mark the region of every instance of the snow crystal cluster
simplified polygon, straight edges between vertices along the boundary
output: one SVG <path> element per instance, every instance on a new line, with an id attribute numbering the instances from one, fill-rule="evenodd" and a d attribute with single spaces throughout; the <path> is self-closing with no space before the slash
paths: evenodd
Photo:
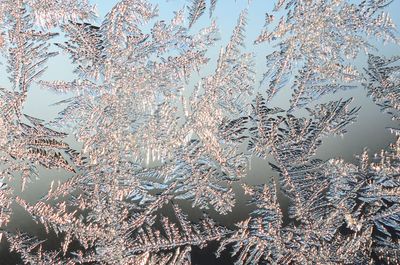
<path id="1" fill-rule="evenodd" d="M 371 99 L 396 122 L 400 122 L 400 57 L 385 58 L 373 47 L 377 40 L 399 44 L 399 39 L 394 23 L 385 11 L 392 2 L 385 0 L 278 0 L 266 16 L 264 28 L 253 44 L 274 47 L 266 58 L 262 78 L 257 77 L 254 52 L 247 52 L 245 45 L 248 10 L 242 10 L 230 39 L 217 56 L 215 70 L 204 75 L 201 70 L 211 66 L 209 48 L 219 43 L 219 31 L 213 13 L 226 2 L 191 0 L 168 21 L 158 16 L 157 5 L 146 0 L 120 0 L 101 21 L 96 15 L 94 7 L 86 0 L 1 0 L 0 5 L 0 49 L 10 83 L 0 90 L 0 233 L 12 252 L 18 253 L 23 264 L 192 264 L 191 249 L 216 244 L 215 256 L 228 252 L 236 264 L 400 264 L 400 127 L 389 128 L 397 140 L 372 158 L 367 151 L 358 155 L 358 163 L 353 164 L 339 158 L 320 160 L 315 155 L 325 137 L 346 134 L 346 128 L 355 121 L 361 110 L 350 98 L 328 101 L 326 95 L 360 86 L 364 87 Z M 56 119 L 50 123 L 23 112 L 32 85 L 71 96 L 57 104 L 63 108 Z M 226 216 L 236 205 L 234 184 L 245 192 L 255 210 L 236 224 L 234 229 L 225 227 L 206 214 L 198 221 L 192 222 L 181 206 L 181 202 L 189 202 L 192 207 Z M 44 240 L 24 232 L 12 232 L 6 227 L 13 215 L 13 204 L 21 207 L 50 234 L 55 232 L 61 243 L 57 249 L 50 250 L 43 247 Z M 31 179 L 39 176 L 39 168 L 67 170 L 73 176 L 61 183 L 52 182 L 48 192 L 39 201 L 30 202 L 16 195 L 16 183 L 21 183 L 21 190 L 27 193 Z M 40 80 L 48 61 L 60 52 L 67 53 L 74 67 L 75 81 Z M 277 176 L 265 176 L 265 185 L 249 185 L 244 182 L 250 162 L 255 156 L 268 163 Z M 272 101 L 283 89 L 292 92 L 289 107 L 273 105 Z M 359 54 L 369 54 L 362 70 L 355 62 Z M 68 140 L 70 136 L 82 145 L 81 149 L 72 148 Z M 209 23 L 200 30 L 196 25 L 200 18 Z M 167 208 L 173 215 L 166 217 L 161 214 L 161 208 Z M 282 207 L 281 196 L 289 202 L 289 207 Z M 200 75 L 200 81 L 193 86 L 191 80 Z M 59 42 L 52 41 L 60 34 L 65 38 Z"/>

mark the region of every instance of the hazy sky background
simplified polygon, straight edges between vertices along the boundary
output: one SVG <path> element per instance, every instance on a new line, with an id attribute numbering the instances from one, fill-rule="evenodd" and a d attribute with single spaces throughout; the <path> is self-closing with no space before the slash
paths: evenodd
<path id="1" fill-rule="evenodd" d="M 325 102 L 333 99 L 354 97 L 353 106 L 362 106 L 356 123 L 348 126 L 348 133 L 343 137 L 332 137 L 324 139 L 324 143 L 317 153 L 320 158 L 327 159 L 339 156 L 350 162 L 354 160 L 354 154 L 361 153 L 366 146 L 372 154 L 384 148 L 394 139 L 385 127 L 394 126 L 388 115 L 381 114 L 379 109 L 366 94 L 365 88 L 360 88 L 323 97 L 321 101 Z M 221 33 L 221 39 L 208 54 L 212 59 L 210 65 L 205 69 L 201 71 L 201 76 L 212 72 L 215 68 L 216 56 L 220 48 L 227 44 L 240 12 L 248 7 L 248 23 L 246 37 L 246 50 L 255 52 L 257 76 L 260 77 L 265 70 L 265 56 L 273 50 L 270 44 L 265 44 L 254 46 L 253 42 L 261 31 L 264 24 L 265 13 L 272 11 L 274 1 L 254 0 L 250 2 L 239 0 L 219 0 L 214 14 Z M 57 116 L 60 107 L 54 107 L 49 105 L 70 96 L 56 94 L 34 86 L 29 93 L 29 97 L 24 109 L 26 114 L 49 121 Z M 52 180 L 66 180 L 70 175 L 60 170 L 41 170 L 40 180 L 33 180 L 27 186 L 26 192 L 19 194 L 20 183 L 12 183 L 16 188 L 16 194 L 32 202 L 45 195 Z M 73 68 L 67 56 L 61 55 L 49 60 L 48 69 L 42 79 L 49 80 L 70 80 L 74 79 Z M 14 215 L 8 229 L 12 230 L 19 229 L 46 238 L 43 227 L 34 224 L 29 216 L 16 206 Z M 267 178 L 277 174 L 270 170 L 267 162 L 260 159 L 253 159 L 247 177 L 242 181 L 251 184 L 257 184 L 264 183 Z M 237 195 L 237 205 L 232 213 L 226 216 L 218 216 L 212 213 L 212 216 L 225 225 L 231 226 L 236 222 L 245 218 L 250 209 L 246 204 L 246 199 L 236 186 Z M 180 9 L 190 1 L 177 0 L 163 1 L 159 3 L 159 17 L 154 20 L 169 20 L 173 15 L 173 11 Z M 3 240 L 0 244 L 0 265 L 15 263 L 14 256 L 7 253 L 7 246 Z M 93 1 L 97 6 L 99 16 L 103 17 L 117 1 L 113 0 L 104 0 L 102 1 Z M 396 24 L 400 26 L 400 0 L 395 0 L 387 10 Z M 399 45 L 383 45 L 379 42 L 378 46 L 380 55 L 400 55 Z M 274 103 L 283 108 L 287 107 L 291 92 L 287 87 L 286 90 L 276 95 Z M 194 32 L 210 23 L 207 10 L 205 15 L 196 23 L 192 30 Z M 7 87 L 8 83 L 4 63 L 0 68 L 2 74 L 0 78 L 0 86 Z M 206 251 L 201 255 L 196 255 L 194 264 L 203 264 L 211 253 Z M 194 219 L 200 215 L 200 211 L 192 210 L 189 203 L 183 203 L 183 207 Z M 360 56 L 357 61 L 361 69 L 366 66 L 366 56 Z M 55 237 L 50 237 L 49 244 L 56 242 Z M 211 256 L 208 265 L 214 264 Z M 57 41 L 62 41 L 61 36 Z M 224 263 L 229 264 L 229 259 Z"/>

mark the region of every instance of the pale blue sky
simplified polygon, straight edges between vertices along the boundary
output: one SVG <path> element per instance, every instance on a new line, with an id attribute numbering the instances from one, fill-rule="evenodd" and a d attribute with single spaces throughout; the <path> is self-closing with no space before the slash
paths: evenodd
<path id="1" fill-rule="evenodd" d="M 361 152 L 366 145 L 373 152 L 377 152 L 380 148 L 384 148 L 392 139 L 385 127 L 390 126 L 392 123 L 387 115 L 383 115 L 371 100 L 367 98 L 365 90 L 361 88 L 328 96 L 328 99 L 355 97 L 354 105 L 361 105 L 362 107 L 356 124 L 349 127 L 348 133 L 343 139 L 336 137 L 325 139 L 323 147 L 319 149 L 318 155 L 323 158 L 329 158 L 342 155 L 347 161 L 353 159 L 353 154 Z M 245 0 L 219 0 L 214 14 L 221 33 L 221 39 L 209 53 L 215 62 L 215 56 L 221 47 L 226 44 L 235 25 L 240 12 L 245 8 L 249 8 L 247 32 L 246 36 L 247 50 L 256 53 L 256 67 L 258 74 L 264 73 L 265 69 L 265 55 L 272 51 L 271 45 L 265 44 L 253 47 L 252 43 L 263 28 L 264 22 L 264 16 L 266 12 L 271 12 L 275 1 L 269 0 L 252 0 L 251 5 Z M 25 105 L 24 112 L 30 115 L 48 120 L 56 117 L 60 107 L 53 107 L 48 105 L 68 97 L 68 95 L 58 95 L 40 88 L 33 86 L 29 93 L 28 100 Z M 65 179 L 69 176 L 61 171 L 42 170 L 40 179 L 28 184 L 28 191 L 22 196 L 30 201 L 36 200 L 45 193 L 51 180 Z M 74 78 L 73 67 L 69 60 L 64 54 L 50 60 L 48 65 L 49 69 L 42 77 L 46 80 L 70 80 Z M 245 182 L 250 183 L 264 183 L 266 176 L 273 175 L 266 161 L 254 160 L 253 165 Z M 173 11 L 183 8 L 190 0 L 159 0 L 160 17 L 155 19 L 169 20 L 173 15 Z M 33 229 L 31 219 L 19 209 L 11 226 L 16 227 L 24 226 L 25 230 Z M 100 17 L 105 15 L 117 1 L 113 0 L 104 0 L 100 1 L 92 0 L 97 6 Z M 388 10 L 395 23 L 400 26 L 400 0 L 394 0 Z M 391 45 L 379 46 L 379 55 L 400 55 L 399 46 Z M 210 22 L 207 10 L 205 15 L 193 26 L 192 31 L 195 32 L 200 28 L 207 26 Z M 240 212 L 246 211 L 246 200 L 238 196 L 238 206 L 233 214 L 240 217 Z M 0 86 L 4 87 L 8 86 L 4 63 L 0 68 L 2 74 L 0 78 Z M 278 101 L 284 105 L 291 93 L 290 89 L 278 95 Z M 206 73 L 215 70 L 212 62 L 202 73 Z M 221 218 L 225 222 L 232 223 L 232 214 Z M 14 183 L 18 188 L 20 183 Z"/>
<path id="2" fill-rule="evenodd" d="M 227 43 L 240 13 L 243 9 L 248 8 L 248 23 L 246 35 L 246 50 L 254 52 L 256 57 L 256 70 L 259 76 L 266 70 L 265 63 L 265 56 L 274 49 L 270 44 L 252 45 L 253 42 L 261 31 L 264 24 L 265 12 L 271 13 L 275 1 L 255 0 L 250 0 L 250 4 L 245 0 L 218 0 L 214 16 L 220 31 L 221 40 L 210 50 L 208 54 L 212 59 L 210 64 L 202 73 L 206 74 L 214 70 L 215 62 L 219 49 Z M 25 106 L 25 111 L 32 114 L 46 119 L 50 119 L 54 117 L 59 110 L 56 108 L 49 108 L 49 104 L 53 103 L 65 97 L 34 87 L 33 86 L 29 96 L 29 100 Z M 73 68 L 66 56 L 62 55 L 50 60 L 48 70 L 43 77 L 43 79 L 52 80 L 72 80 L 74 76 L 72 72 Z M 182 8 L 190 2 L 189 0 L 162 0 L 160 1 L 150 1 L 158 4 L 159 17 L 154 20 L 168 20 L 173 16 L 173 12 Z M 113 0 L 91 0 L 97 7 L 99 15 L 99 19 L 98 23 L 101 23 L 101 18 L 119 1 Z M 400 10 L 400 0 L 394 0 L 388 10 L 394 21 L 398 25 L 400 25 L 400 16 L 394 12 Z M 379 53 L 385 55 L 400 54 L 399 46 L 391 45 L 380 46 Z M 208 9 L 205 14 L 196 22 L 191 31 L 195 32 L 201 28 L 208 26 L 210 22 L 208 15 Z M 289 96 L 283 92 L 278 100 L 280 101 Z M 0 80 L 2 85 L 5 84 L 4 74 Z M 207 8 L 210 2 L 207 1 Z"/>
<path id="3" fill-rule="evenodd" d="M 385 128 L 394 124 L 389 117 L 381 113 L 376 105 L 366 95 L 364 88 L 360 88 L 327 96 L 322 101 L 337 99 L 341 97 L 345 98 L 354 97 L 354 106 L 362 106 L 357 122 L 353 125 L 349 126 L 348 131 L 344 138 L 334 137 L 325 139 L 323 147 L 319 149 L 318 154 L 323 158 L 341 156 L 348 160 L 352 160 L 355 153 L 361 153 L 364 147 L 368 147 L 374 153 L 385 147 L 393 138 Z M 217 51 L 227 43 L 240 13 L 243 9 L 248 8 L 248 22 L 246 38 L 247 45 L 246 50 L 255 52 L 256 57 L 256 69 L 259 75 L 265 71 L 265 56 L 274 49 L 268 43 L 256 46 L 251 45 L 262 29 L 264 24 L 264 14 L 272 11 L 274 1 L 254 0 L 249 5 L 247 1 L 219 0 L 214 15 L 221 33 L 221 40 L 210 50 L 209 55 L 212 59 L 210 65 L 200 73 L 205 74 L 214 70 Z M 48 107 L 53 103 L 69 96 L 67 95 L 58 95 L 34 86 L 29 93 L 29 99 L 25 106 L 25 112 L 34 116 L 48 120 L 56 117 L 59 107 Z M 70 80 L 74 78 L 72 72 L 73 68 L 66 56 L 62 55 L 50 60 L 48 72 L 42 78 L 49 80 Z M 154 20 L 169 20 L 173 15 L 173 11 L 181 9 L 190 0 L 174 0 L 166 1 L 157 1 L 159 6 L 159 17 Z M 93 1 L 97 7 L 100 18 L 98 23 L 113 6 L 118 1 L 114 0 Z M 252 168 L 249 179 L 250 182 L 262 182 L 265 176 L 259 172 L 267 170 L 259 165 Z M 400 0 L 394 0 L 388 11 L 396 24 L 400 26 L 400 17 L 398 13 L 400 9 Z M 399 46 L 393 45 L 383 46 L 379 43 L 379 55 L 400 55 Z M 285 107 L 292 91 L 286 89 L 275 97 L 278 105 Z M 209 25 L 208 10 L 205 15 L 195 24 L 191 31 L 195 32 L 201 28 Z M 361 58 L 359 63 L 365 66 L 366 58 Z"/>
<path id="4" fill-rule="evenodd" d="M 269 44 L 265 44 L 254 46 L 253 42 L 263 28 L 265 13 L 272 11 L 274 1 L 254 0 L 248 5 L 248 1 L 218 0 L 214 15 L 221 33 L 221 40 L 207 53 L 211 58 L 210 64 L 200 74 L 208 74 L 214 70 L 216 57 L 219 49 L 227 43 L 240 13 L 243 9 L 248 8 L 248 23 L 246 35 L 246 50 L 254 52 L 256 57 L 256 70 L 259 76 L 266 70 L 265 63 L 265 56 L 274 48 Z M 361 151 L 364 146 L 371 145 L 371 138 L 376 145 L 372 150 L 377 150 L 388 142 L 390 137 L 385 128 L 392 123 L 387 116 L 380 114 L 378 109 L 366 95 L 365 89 L 361 88 L 328 96 L 322 100 L 327 100 L 342 97 L 346 98 L 355 97 L 354 105 L 359 105 L 363 106 L 356 126 L 352 126 L 349 130 L 349 134 L 343 139 L 329 139 L 325 142 L 330 148 L 324 150 L 336 150 L 336 152 L 330 152 L 329 155 L 348 153 L 350 159 L 352 153 L 349 148 L 357 152 Z M 67 95 L 58 95 L 34 86 L 30 91 L 28 101 L 25 106 L 25 111 L 31 115 L 49 120 L 56 117 L 59 107 L 48 107 L 53 103 L 69 96 Z M 50 60 L 48 70 L 42 78 L 49 80 L 70 80 L 74 78 L 72 66 L 65 54 Z M 162 0 L 157 2 L 159 9 L 159 17 L 154 20 L 169 20 L 173 15 L 173 11 L 183 8 L 190 0 Z M 105 0 L 101 1 L 91 0 L 96 4 L 100 19 L 97 23 L 101 23 L 101 19 L 115 4 L 117 0 Z M 379 54 L 388 56 L 400 53 L 399 45 L 379 45 Z M 396 24 L 400 26 L 400 17 L 396 11 L 400 10 L 400 0 L 394 0 L 388 11 Z M 286 89 L 275 97 L 275 102 L 284 108 L 287 104 L 291 93 L 290 89 Z M 210 21 L 207 11 L 192 28 L 193 32 L 209 25 Z M 365 66 L 366 58 L 358 60 Z M 374 123 L 371 127 L 371 117 L 373 117 Z M 360 133 L 365 137 L 357 137 Z M 380 134 L 379 138 L 375 137 Z"/>

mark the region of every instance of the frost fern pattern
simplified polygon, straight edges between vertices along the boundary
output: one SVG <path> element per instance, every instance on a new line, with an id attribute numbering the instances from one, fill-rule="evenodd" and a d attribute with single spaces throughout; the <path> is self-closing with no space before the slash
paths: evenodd
<path id="1" fill-rule="evenodd" d="M 96 15 L 95 7 L 85 0 L 6 1 L 0 3 L 0 49 L 9 82 L 0 92 L 0 234 L 10 253 L 18 255 L 17 264 L 195 264 L 198 250 L 212 252 L 218 262 L 227 255 L 234 264 L 400 264 L 400 131 L 398 127 L 400 104 L 400 65 L 398 56 L 384 57 L 374 45 L 377 40 L 398 45 L 399 39 L 394 22 L 386 12 L 391 2 L 383 0 L 358 1 L 335 0 L 277 1 L 273 10 L 266 10 L 264 29 L 255 40 L 248 40 L 247 34 L 253 2 L 241 11 L 227 41 L 223 41 L 216 12 L 223 6 L 221 1 L 190 0 L 169 19 L 162 18 L 157 4 L 144 0 L 121 0 L 102 18 Z M 347 135 L 363 110 L 354 97 L 332 99 L 334 93 L 348 90 L 364 89 L 370 98 L 395 125 L 389 128 L 395 141 L 374 157 L 366 150 L 357 156 L 357 163 L 338 157 L 322 159 L 317 156 L 327 138 Z M 29 94 L 35 86 L 69 97 L 53 104 L 61 109 L 54 121 L 47 121 L 24 112 Z M 49 236 L 53 233 L 60 243 L 53 249 L 46 246 L 46 239 L 28 232 L 10 229 L 16 209 L 24 210 Z M 48 190 L 38 201 L 24 198 L 43 169 L 72 175 L 63 182 L 52 181 Z M 68 56 L 73 68 L 74 80 L 42 80 L 50 60 L 62 54 Z M 274 172 L 259 185 L 248 184 L 250 166 L 255 159 L 260 160 Z M 239 200 L 239 194 L 244 194 L 253 210 L 232 226 L 215 221 L 234 214 Z M 257 58 L 270 43 L 265 61 L 267 69 L 257 70 Z M 278 105 L 276 100 L 286 89 L 292 92 L 287 104 Z M 187 207 L 203 211 L 201 219 L 192 217 Z M 213 52 L 216 46 L 221 47 L 219 53 Z M 355 60 L 364 60 L 362 67 Z"/>

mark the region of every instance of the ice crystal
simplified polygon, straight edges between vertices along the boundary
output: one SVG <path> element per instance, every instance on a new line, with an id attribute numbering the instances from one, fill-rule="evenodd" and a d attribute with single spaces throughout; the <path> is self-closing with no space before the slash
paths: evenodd
<path id="1" fill-rule="evenodd" d="M 327 134 L 342 134 L 346 125 L 354 120 L 354 115 L 360 110 L 355 108 L 347 110 L 350 100 L 334 102 L 317 106 L 309 112 L 313 118 L 309 120 L 296 118 L 289 114 L 285 116 L 276 116 L 277 113 L 284 113 L 282 109 L 267 108 L 267 100 L 258 95 L 253 105 L 253 113 L 250 120 L 254 123 L 254 127 L 250 127 L 251 139 L 249 147 L 259 156 L 264 157 L 271 153 L 275 161 L 272 168 L 279 173 L 280 188 L 289 199 L 288 224 L 284 224 L 284 217 L 277 197 L 278 189 L 274 184 L 257 187 L 243 187 L 257 207 L 250 218 L 237 224 L 237 229 L 231 236 L 222 240 L 218 255 L 229 245 L 233 244 L 232 255 L 237 256 L 236 264 L 260 263 L 324 264 L 351 263 L 355 264 L 382 263 L 395 264 L 399 262 L 399 158 L 399 141 L 397 128 L 391 129 L 397 136 L 397 141 L 390 145 L 389 149 L 377 155 L 370 161 L 367 151 L 360 155 L 358 165 L 347 163 L 340 159 L 332 159 L 328 161 L 317 160 L 312 157 L 316 149 L 321 143 L 321 137 Z M 374 101 L 381 102 L 383 110 L 396 110 L 397 102 L 398 83 L 396 73 L 397 67 L 384 67 L 390 63 L 395 62 L 398 58 L 382 59 L 370 55 L 368 72 L 370 80 L 366 85 Z M 397 111 L 388 111 L 396 121 L 399 117 Z"/>
<path id="2" fill-rule="evenodd" d="M 304 106 L 323 95 L 335 91 L 351 88 L 351 83 L 360 81 L 359 72 L 349 59 L 354 58 L 363 50 L 370 50 L 374 47 L 366 36 L 374 36 L 384 40 L 397 42 L 398 38 L 395 34 L 395 25 L 389 16 L 381 9 L 390 3 L 390 1 L 363 1 L 359 3 L 353 3 L 349 1 L 327 1 L 323 0 L 303 1 L 287 1 L 283 0 L 276 3 L 274 11 L 279 14 L 282 9 L 283 15 L 273 30 L 268 29 L 274 24 L 266 23 L 266 27 L 254 43 L 271 42 L 275 43 L 280 48 L 267 56 L 267 71 L 262 82 L 266 87 L 269 99 L 285 86 L 289 85 L 289 81 L 294 71 L 298 72 L 292 86 L 293 92 L 291 102 L 291 108 Z M 271 15 L 267 15 L 268 23 Z"/>
<path id="3" fill-rule="evenodd" d="M 198 18 L 204 13 L 205 9 L 205 0 L 193 0 L 191 6 L 190 8 L 189 6 L 189 18 L 188 16 L 189 23 L 189 27 L 191 27 Z"/>
<path id="4" fill-rule="evenodd" d="M 70 152 L 79 172 L 76 176 L 51 190 L 46 198 L 48 202 L 40 201 L 32 206 L 20 199 L 16 200 L 37 220 L 41 220 L 47 229 L 64 235 L 62 250 L 66 253 L 72 240 L 77 240 L 87 250 L 79 257 L 78 262 L 96 261 L 101 263 L 114 264 L 118 262 L 140 264 L 139 260 L 162 261 L 179 264 L 188 258 L 190 246 L 195 245 L 203 246 L 209 242 L 217 240 L 226 234 L 207 218 L 203 223 L 204 228 L 191 228 L 178 208 L 174 208 L 183 234 L 165 218 L 161 218 L 166 237 L 162 237 L 159 231 L 151 227 L 156 211 L 173 199 L 192 198 L 194 206 L 206 207 L 211 205 L 220 212 L 230 211 L 234 194 L 218 184 L 236 173 L 233 162 L 227 161 L 237 145 L 232 143 L 226 147 L 214 139 L 224 116 L 236 110 L 239 105 L 230 107 L 218 106 L 218 98 L 210 92 L 192 97 L 189 117 L 181 118 L 176 107 L 182 98 L 177 95 L 193 72 L 208 61 L 205 55 L 206 48 L 218 38 L 215 23 L 193 36 L 188 35 L 188 30 L 182 23 L 184 13 L 180 10 L 170 22 L 156 21 L 148 34 L 139 29 L 143 20 L 148 20 L 156 16 L 156 10 L 149 2 L 123 1 L 114 7 L 100 26 L 71 22 L 62 27 L 72 39 L 58 46 L 70 54 L 82 79 L 71 82 L 41 82 L 42 86 L 59 91 L 76 91 L 77 96 L 59 104 L 66 103 L 67 107 L 60 114 L 60 124 L 70 124 L 83 144 L 82 155 Z M 243 70 L 249 58 L 238 59 L 244 66 L 235 68 L 225 61 L 232 57 L 231 47 L 222 59 L 220 67 L 233 68 L 231 78 L 236 78 L 235 73 Z M 50 202 L 55 198 L 66 195 L 76 191 L 79 195 L 66 202 Z M 228 89 L 229 79 L 220 82 L 220 88 Z M 205 124 L 203 123 L 214 113 L 221 113 Z M 172 257 L 159 252 L 172 250 Z M 227 73 L 223 71 L 216 78 Z M 75 211 L 67 211 L 71 206 Z M 162 164 L 153 166 L 153 162 Z M 83 122 L 76 123 L 77 118 Z"/>
<path id="5" fill-rule="evenodd" d="M 398 120 L 400 108 L 399 101 L 400 103 L 400 66 L 395 64 L 400 58 L 396 56 L 388 59 L 378 57 L 380 56 L 369 55 L 367 72 L 368 76 L 368 83 L 365 84 L 367 88 L 369 94 L 372 98 L 381 108 L 383 110 L 389 114 L 395 119 Z"/>
<path id="6" fill-rule="evenodd" d="M 1 162 L 0 175 L 2 180 L 0 194 L 1 199 L 0 224 L 7 223 L 9 215 L 9 207 L 12 200 L 12 189 L 7 187 L 6 181 L 21 181 L 23 190 L 27 181 L 33 176 L 38 176 L 38 165 L 48 168 L 62 168 L 69 171 L 75 172 L 74 166 L 69 163 L 67 159 L 68 155 L 63 151 L 70 147 L 62 140 L 67 135 L 47 127 L 42 120 L 35 118 L 23 113 L 23 107 L 27 97 L 28 91 L 32 85 L 46 69 L 45 65 L 48 59 L 58 54 L 50 51 L 48 41 L 57 34 L 42 30 L 40 20 L 46 19 L 47 27 L 61 22 L 59 17 L 49 16 L 44 9 L 45 3 L 40 4 L 36 1 L 3 1 L 0 5 L 1 18 L 0 22 L 2 29 L 1 35 L 2 39 L 1 48 L 7 62 L 7 70 L 10 83 L 10 88 L 0 88 L 0 158 Z M 54 2 L 53 7 L 65 13 L 70 11 L 70 18 L 81 19 L 89 18 L 91 13 L 86 9 L 74 10 L 74 4 L 64 5 Z"/>
<path id="7" fill-rule="evenodd" d="M 245 50 L 248 9 L 241 12 L 228 42 L 220 51 L 214 65 L 208 53 L 219 40 L 217 21 L 209 19 L 204 29 L 194 26 L 204 14 L 208 5 L 205 0 L 192 0 L 168 21 L 158 17 L 158 6 L 145 0 L 120 0 L 104 18 L 95 20 L 95 9 L 85 0 L 51 1 L 18 0 L 0 2 L 0 48 L 6 60 L 10 86 L 0 89 L 0 226 L 12 252 L 18 253 L 23 264 L 192 264 L 192 250 L 218 243 L 217 256 L 228 251 L 238 264 L 338 264 L 399 263 L 400 211 L 400 151 L 399 128 L 390 128 L 398 140 L 372 158 L 366 151 L 358 156 L 358 163 L 336 158 L 322 160 L 315 155 L 327 137 L 345 135 L 361 110 L 351 98 L 314 103 L 323 95 L 363 85 L 374 102 L 396 122 L 399 118 L 399 57 L 388 58 L 369 54 L 364 73 L 352 61 L 362 58 L 361 51 L 371 52 L 374 48 L 369 35 L 385 41 L 398 42 L 393 21 L 383 10 L 391 2 L 380 0 L 356 2 L 342 1 L 278 1 L 273 11 L 265 15 L 265 29 L 255 42 L 273 42 L 280 48 L 267 56 L 267 72 L 261 80 L 263 92 L 258 93 L 254 54 Z M 70 97 L 54 104 L 62 108 L 57 118 L 50 123 L 23 112 L 28 93 L 33 84 Z M 41 167 L 68 171 L 74 175 L 63 182 L 52 181 L 47 194 L 33 203 L 16 194 L 8 183 L 21 180 L 23 190 L 31 176 L 38 176 Z M 231 230 L 219 224 L 205 212 L 201 220 L 191 220 L 181 205 L 188 201 L 195 208 L 218 215 L 231 214 L 236 204 L 236 190 L 244 191 L 255 209 Z M 6 226 L 12 215 L 12 203 L 23 209 L 49 234 L 54 233 L 61 243 L 50 249 L 40 237 L 21 232 L 8 231 Z M 72 81 L 38 79 L 46 69 L 47 60 L 59 54 L 54 50 L 60 50 L 69 56 L 76 75 Z M 244 184 L 250 163 L 255 156 L 267 163 L 276 175 L 261 185 Z M 285 86 L 292 87 L 293 93 L 288 109 L 273 105 L 271 99 Z M 78 150 L 72 149 L 65 139 L 70 133 L 83 147 Z M 209 13 L 212 18 L 218 1 L 209 2 Z M 60 32 L 64 37 L 51 45 Z M 201 71 L 213 67 L 213 73 Z M 274 18 L 283 13 L 277 24 Z"/>

